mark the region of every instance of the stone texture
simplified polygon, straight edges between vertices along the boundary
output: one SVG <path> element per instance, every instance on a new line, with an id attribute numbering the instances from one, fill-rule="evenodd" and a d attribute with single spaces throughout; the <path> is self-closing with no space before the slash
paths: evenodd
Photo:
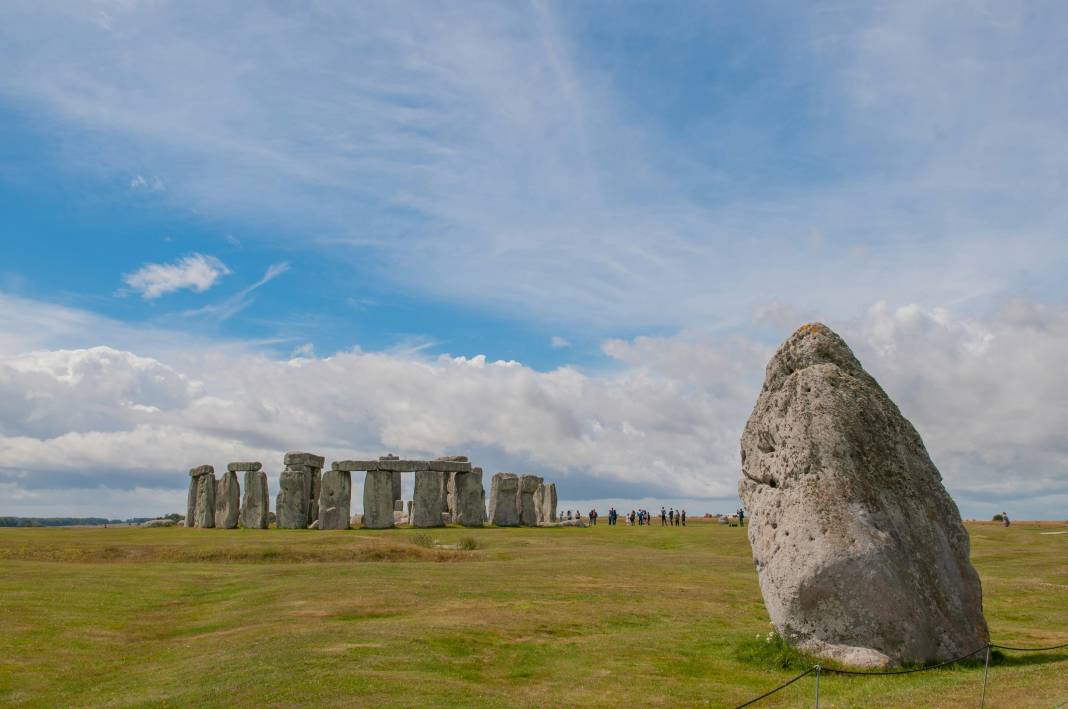
<path id="1" fill-rule="evenodd" d="M 466 527 L 482 527 L 486 521 L 485 496 L 483 484 L 483 472 L 481 468 L 475 468 L 470 472 L 456 473 L 452 479 L 452 521 Z"/>
<path id="2" fill-rule="evenodd" d="M 382 529 L 394 527 L 392 488 L 392 476 L 390 471 L 372 470 L 366 472 L 363 494 L 363 527 L 373 529 Z"/>
<path id="3" fill-rule="evenodd" d="M 195 523 L 197 496 L 199 483 L 197 477 L 191 477 L 189 484 L 187 496 L 187 511 L 185 519 L 188 521 L 188 526 L 192 527 Z"/>
<path id="4" fill-rule="evenodd" d="M 319 509 L 318 517 L 319 529 L 329 530 L 348 529 L 351 506 L 351 473 L 347 471 L 338 471 L 330 470 L 323 474 L 318 505 Z"/>
<path id="5" fill-rule="evenodd" d="M 320 467 L 316 467 L 308 466 L 307 475 L 307 479 L 309 487 L 309 497 L 308 522 L 310 524 L 318 519 L 319 509 L 319 501 L 321 489 L 322 472 Z"/>
<path id="6" fill-rule="evenodd" d="M 279 491 L 276 501 L 276 522 L 278 528 L 287 529 L 305 529 L 308 524 L 308 496 L 310 491 L 305 470 L 301 466 L 300 470 L 287 467 L 279 476 Z"/>
<path id="7" fill-rule="evenodd" d="M 428 470 L 440 472 L 469 472 L 471 469 L 471 464 L 467 462 L 448 460 L 436 460 L 426 462 Z"/>
<path id="8" fill-rule="evenodd" d="M 243 494 L 239 522 L 242 527 L 253 529 L 268 529 L 269 517 L 269 498 L 267 477 L 265 472 L 258 470 L 247 470 L 244 476 Z"/>
<path id="9" fill-rule="evenodd" d="M 321 469 L 325 466 L 325 458 L 311 453 L 295 451 L 285 453 L 283 462 L 285 466 L 296 465 L 304 465 Z"/>
<path id="10" fill-rule="evenodd" d="M 189 473 L 190 477 L 194 478 L 206 475 L 214 475 L 214 468 L 210 465 L 202 465 L 190 469 Z"/>
<path id="11" fill-rule="evenodd" d="M 262 464 L 259 462 L 232 462 L 227 465 L 227 471 L 239 472 L 256 471 L 262 470 Z"/>
<path id="12" fill-rule="evenodd" d="M 537 489 L 534 494 L 534 502 L 538 526 L 545 526 L 556 521 L 557 495 L 555 483 L 542 483 Z"/>
<path id="13" fill-rule="evenodd" d="M 537 512 L 534 501 L 534 494 L 543 483 L 543 478 L 533 475 L 520 475 L 516 504 L 521 526 L 538 526 Z"/>
<path id="14" fill-rule="evenodd" d="M 520 526 L 520 519 L 518 507 L 519 478 L 516 474 L 500 472 L 494 475 L 491 482 L 491 490 L 489 504 L 489 521 L 493 524 L 499 526 Z"/>
<path id="15" fill-rule="evenodd" d="M 765 604 L 775 628 L 783 637 L 809 653 L 849 665 L 871 667 L 944 661 L 976 650 L 988 642 L 979 578 L 969 560 L 969 538 L 918 433 L 872 377 L 862 367 L 843 340 L 824 325 L 804 325 L 785 342 L 767 366 L 765 382 L 741 439 L 742 473 L 739 492 L 749 513 L 749 536 Z"/>
<path id="16" fill-rule="evenodd" d="M 215 481 L 215 506 L 214 511 L 216 528 L 233 529 L 237 527 L 240 509 L 240 491 L 236 473 L 228 470 L 221 478 Z"/>
<path id="17" fill-rule="evenodd" d="M 213 474 L 198 475 L 195 479 L 197 484 L 195 504 L 193 514 L 193 526 L 199 528 L 213 528 L 215 524 L 215 482 Z"/>
<path id="18" fill-rule="evenodd" d="M 394 510 L 393 515 L 394 525 L 406 525 L 409 523 L 408 516 L 404 511 L 400 511 Z"/>
<path id="19" fill-rule="evenodd" d="M 443 527 L 442 517 L 444 482 L 444 474 L 439 471 L 428 471 L 416 472 L 413 499 L 413 510 L 411 520 L 413 526 L 421 528 Z"/>
<path id="20" fill-rule="evenodd" d="M 152 519 L 144 522 L 140 524 L 141 527 L 148 528 L 171 527 L 175 526 L 176 522 L 171 519 Z"/>
<path id="21" fill-rule="evenodd" d="M 362 514 L 354 514 L 350 519 L 350 528 L 358 528 L 362 526 L 363 516 Z"/>
<path id="22" fill-rule="evenodd" d="M 402 502 L 402 474 L 398 471 L 394 471 L 392 474 L 392 491 L 394 502 Z"/>

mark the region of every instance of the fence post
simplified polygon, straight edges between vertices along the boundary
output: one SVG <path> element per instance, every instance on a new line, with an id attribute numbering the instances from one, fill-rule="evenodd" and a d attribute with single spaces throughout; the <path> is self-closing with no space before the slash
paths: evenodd
<path id="1" fill-rule="evenodd" d="M 815 705 L 816 709 L 819 709 L 820 703 L 820 685 L 821 667 L 818 663 L 815 667 Z"/>
<path id="2" fill-rule="evenodd" d="M 991 655 L 991 646 L 988 644 L 986 648 L 985 662 L 983 679 L 983 683 L 980 709 L 985 709 L 985 699 L 987 688 L 989 667 Z"/>

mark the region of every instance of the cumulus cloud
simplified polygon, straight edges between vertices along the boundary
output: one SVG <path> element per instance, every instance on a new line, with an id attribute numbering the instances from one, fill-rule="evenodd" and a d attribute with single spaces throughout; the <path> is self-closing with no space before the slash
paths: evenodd
<path id="1" fill-rule="evenodd" d="M 182 289 L 190 289 L 196 292 L 203 292 L 213 286 L 219 278 L 230 273 L 229 269 L 216 257 L 194 253 L 172 263 L 147 263 L 135 271 L 123 276 L 123 280 L 130 289 L 140 293 L 144 299 L 155 299 L 165 294 Z"/>
<path id="2" fill-rule="evenodd" d="M 758 393 L 766 362 L 788 328 L 764 339 L 694 330 L 670 336 L 608 340 L 602 350 L 616 365 L 602 372 L 584 372 L 569 366 L 541 372 L 514 361 L 492 361 L 483 356 L 429 356 L 417 347 L 378 352 L 354 350 L 321 357 L 302 349 L 291 359 L 274 359 L 249 348 L 198 346 L 195 351 L 150 356 L 108 348 L 45 350 L 0 358 L 0 482 L 11 487 L 6 511 L 15 512 L 52 489 L 169 490 L 177 502 L 187 467 L 252 457 L 264 461 L 274 486 L 283 451 L 308 448 L 332 458 L 379 455 L 388 451 L 415 458 L 467 451 L 489 470 L 533 471 L 558 479 L 563 497 L 651 497 L 696 500 L 733 498 L 738 480 L 738 438 Z M 832 323 L 919 430 L 964 514 L 982 516 L 1005 507 L 1036 516 L 1055 516 L 1068 498 L 1068 449 L 1063 434 L 1068 421 L 1068 383 L 1059 376 L 1068 346 L 1068 309 L 1015 300 L 982 316 L 962 316 L 950 310 L 876 304 L 854 319 Z"/>

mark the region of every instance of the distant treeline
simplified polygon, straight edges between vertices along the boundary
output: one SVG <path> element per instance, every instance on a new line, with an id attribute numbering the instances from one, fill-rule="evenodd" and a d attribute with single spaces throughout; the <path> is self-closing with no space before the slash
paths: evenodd
<path id="1" fill-rule="evenodd" d="M 0 527 L 47 527 L 81 525 L 122 524 L 123 520 L 109 520 L 105 518 L 97 518 L 93 517 L 85 518 L 61 517 L 40 518 L 12 517 L 0 517 Z"/>

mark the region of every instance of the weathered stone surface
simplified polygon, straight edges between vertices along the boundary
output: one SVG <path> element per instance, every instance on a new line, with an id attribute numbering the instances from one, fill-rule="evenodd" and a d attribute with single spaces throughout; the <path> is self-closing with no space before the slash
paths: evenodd
<path id="1" fill-rule="evenodd" d="M 396 455 L 391 453 L 392 454 L 387 454 L 379 457 L 379 460 L 399 460 L 399 456 Z"/>
<path id="2" fill-rule="evenodd" d="M 215 528 L 232 529 L 237 527 L 240 509 L 240 491 L 236 473 L 228 470 L 221 478 L 215 481 Z"/>
<path id="3" fill-rule="evenodd" d="M 140 524 L 141 527 L 148 528 L 171 527 L 175 526 L 176 522 L 171 519 L 152 519 L 144 522 Z"/>
<path id="4" fill-rule="evenodd" d="M 366 472 L 363 494 L 363 528 L 378 529 L 390 528 L 394 526 L 393 515 L 392 482 L 392 476 L 390 471 L 372 470 Z"/>
<path id="5" fill-rule="evenodd" d="M 187 495 L 187 510 L 186 519 L 190 527 L 194 526 L 195 521 L 198 487 L 198 477 L 191 477 Z"/>
<path id="6" fill-rule="evenodd" d="M 456 473 L 452 480 L 452 521 L 466 527 L 482 527 L 486 521 L 485 498 L 483 483 L 483 472 L 481 468 L 475 468 L 470 472 L 464 472 Z"/>
<path id="7" fill-rule="evenodd" d="M 337 470 L 360 471 L 385 470 L 396 472 L 415 472 L 427 470 L 428 462 L 422 461 L 390 459 L 382 460 L 344 460 L 333 462 L 331 468 Z"/>
<path id="8" fill-rule="evenodd" d="M 413 526 L 421 528 L 443 527 L 442 516 L 444 481 L 444 474 L 439 471 L 423 471 L 416 473 L 413 497 L 413 510 L 411 520 Z"/>
<path id="9" fill-rule="evenodd" d="M 471 464 L 467 462 L 454 461 L 448 460 L 426 461 L 426 469 L 439 472 L 469 472 L 471 469 Z"/>
<path id="10" fill-rule="evenodd" d="M 190 469 L 189 473 L 190 477 L 196 478 L 205 475 L 214 475 L 214 468 L 210 465 L 202 465 Z"/>
<path id="11" fill-rule="evenodd" d="M 408 515 L 403 511 L 398 511 L 394 510 L 393 515 L 394 525 L 407 525 L 409 522 Z"/>
<path id="12" fill-rule="evenodd" d="M 543 483 L 543 478 L 533 475 L 520 475 L 516 506 L 519 514 L 520 524 L 524 526 L 536 526 L 538 522 L 536 508 L 534 502 L 534 493 Z"/>
<path id="13" fill-rule="evenodd" d="M 319 513 L 319 501 L 321 489 L 322 472 L 320 468 L 310 467 L 308 471 L 307 477 L 309 485 L 309 499 L 308 520 L 309 524 L 317 520 Z"/>
<path id="14" fill-rule="evenodd" d="M 444 456 L 436 458 L 435 459 L 436 462 L 469 462 L 468 456 L 464 455 L 458 455 L 454 456 Z"/>
<path id="15" fill-rule="evenodd" d="M 193 517 L 193 526 L 199 528 L 213 528 L 215 523 L 215 481 L 213 475 L 198 475 L 195 479 L 197 484 L 196 493 L 196 499 Z"/>
<path id="16" fill-rule="evenodd" d="M 258 470 L 250 470 L 245 472 L 241 509 L 239 519 L 241 526 L 245 528 L 267 529 L 269 521 L 269 498 L 267 477 L 265 472 Z"/>
<path id="17" fill-rule="evenodd" d="M 394 512 L 404 512 L 404 501 L 400 499 L 395 499 L 393 508 Z"/>
<path id="18" fill-rule="evenodd" d="M 520 526 L 520 519 L 518 506 L 519 478 L 516 474 L 500 472 L 494 475 L 491 482 L 491 490 L 489 504 L 489 521 L 493 524 L 499 526 Z"/>
<path id="19" fill-rule="evenodd" d="M 307 481 L 307 473 L 302 469 L 297 470 L 288 468 L 279 475 L 279 492 L 276 499 L 276 523 L 278 528 L 287 529 L 305 529 L 308 524 L 308 498 L 310 487 Z"/>
<path id="20" fill-rule="evenodd" d="M 402 502 L 402 474 L 398 471 L 394 471 L 392 474 L 392 491 L 394 502 Z"/>
<path id="21" fill-rule="evenodd" d="M 322 469 L 325 463 L 325 458 L 311 453 L 296 451 L 289 451 L 284 456 L 284 466 L 299 465 L 305 465 L 317 468 Z"/>
<path id="22" fill-rule="evenodd" d="M 259 462 L 232 462 L 227 464 L 227 470 L 235 472 L 258 471 L 262 469 L 262 464 Z"/>
<path id="23" fill-rule="evenodd" d="M 749 535 L 765 605 L 778 633 L 805 651 L 849 665 L 872 667 L 943 661 L 972 652 L 988 642 L 979 578 L 969 560 L 969 540 L 953 500 L 949 497 L 918 433 L 835 333 L 821 324 L 803 326 L 784 343 L 767 366 L 765 383 L 742 436 L 740 494 L 750 516 Z"/>
<path id="24" fill-rule="evenodd" d="M 318 518 L 319 528 L 324 530 L 333 529 L 347 529 L 349 525 L 351 502 L 351 473 L 346 471 L 335 471 L 331 470 L 323 474 L 318 505 L 319 509 Z"/>
<path id="25" fill-rule="evenodd" d="M 557 495 L 555 483 L 542 483 L 537 489 L 534 494 L 534 502 L 538 526 L 545 526 L 556 521 Z"/>

